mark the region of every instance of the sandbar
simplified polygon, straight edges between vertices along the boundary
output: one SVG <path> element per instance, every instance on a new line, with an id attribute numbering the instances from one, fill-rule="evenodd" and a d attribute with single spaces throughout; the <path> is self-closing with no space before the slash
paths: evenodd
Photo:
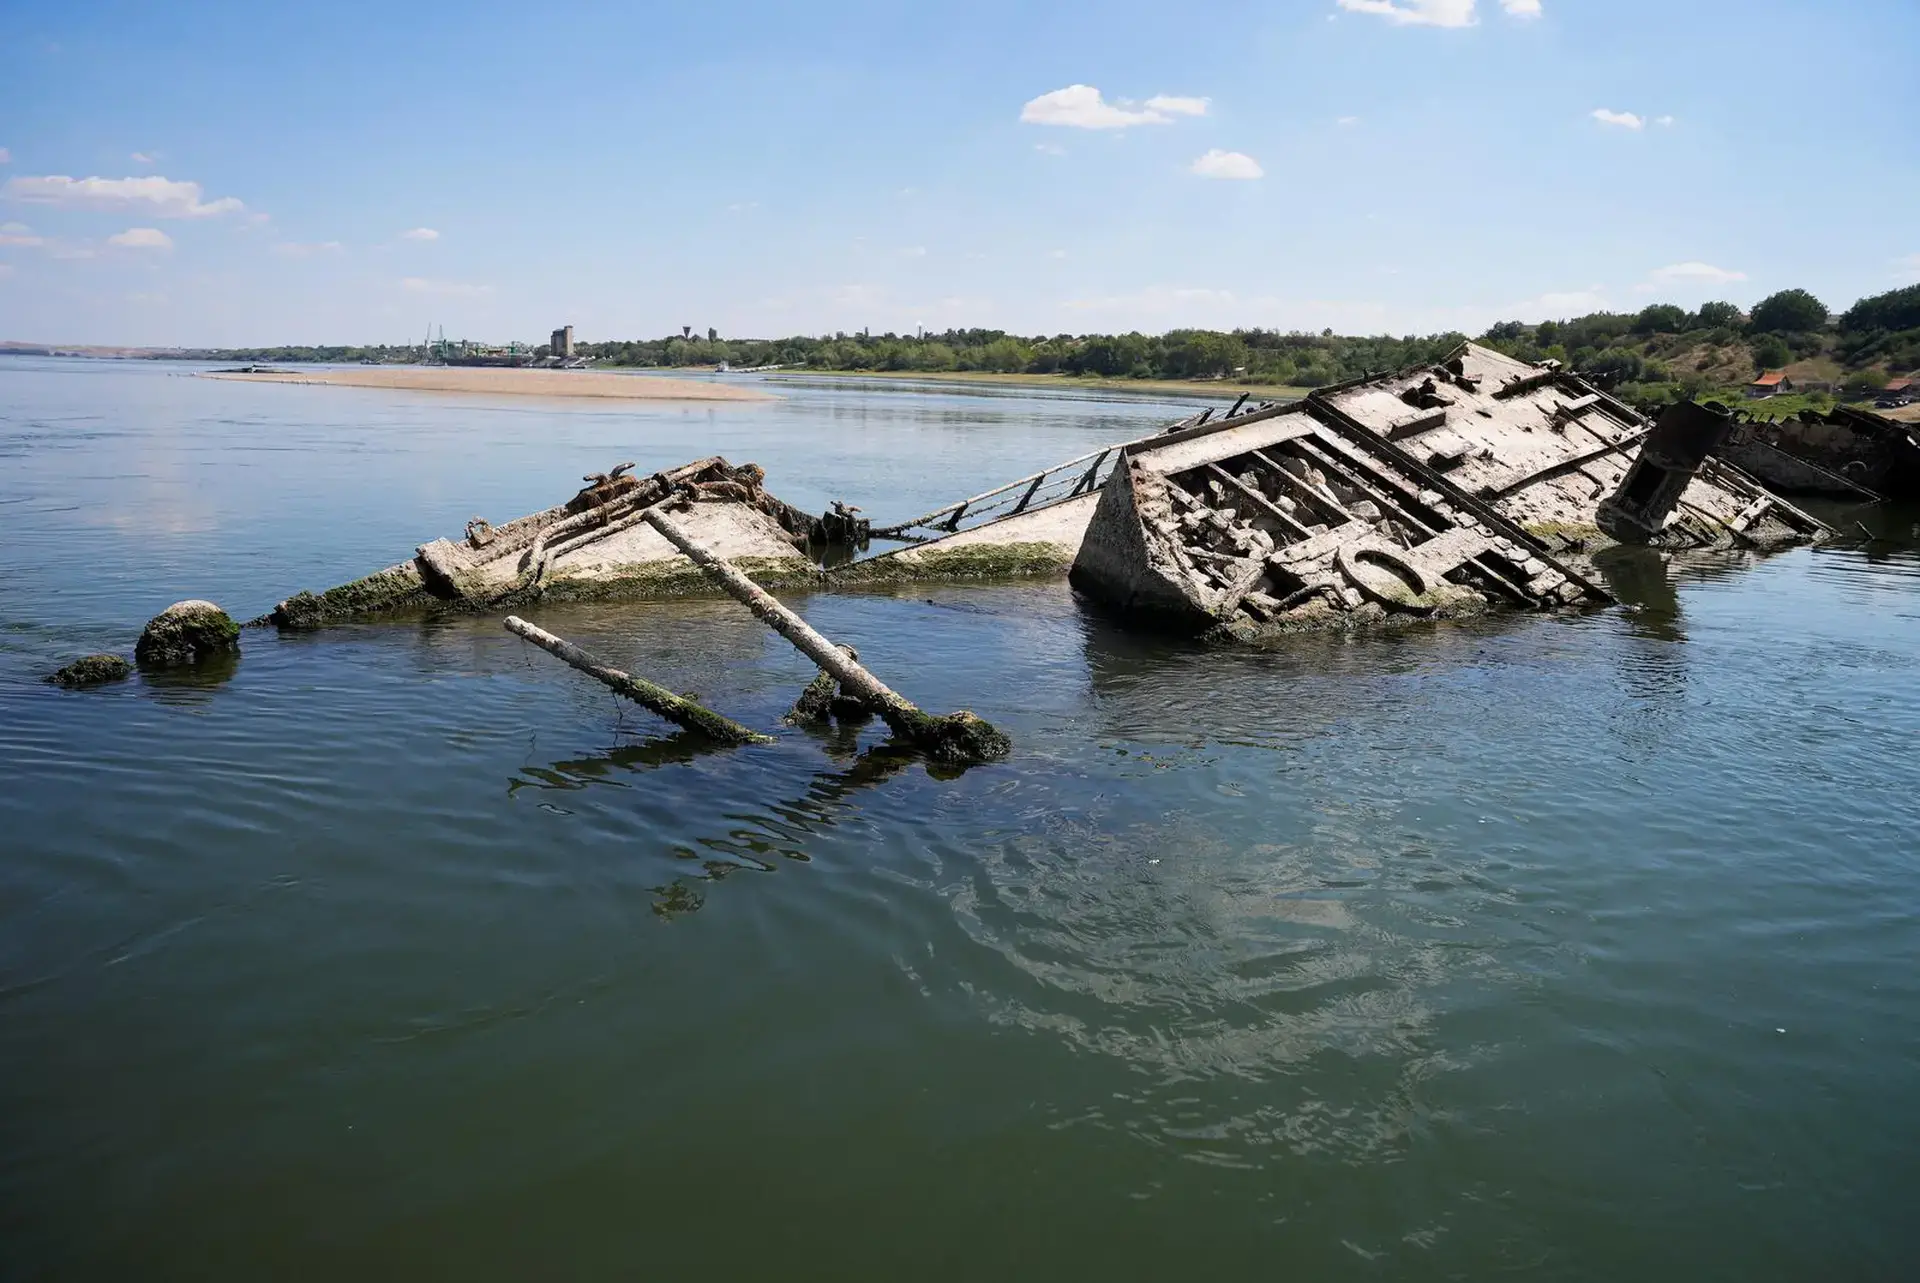
<path id="1" fill-rule="evenodd" d="M 756 387 L 692 380 L 585 370 L 531 370 L 506 368 L 381 366 L 357 368 L 255 372 L 208 372 L 202 376 L 222 380 L 473 394 L 634 400 L 759 401 L 777 399 Z"/>

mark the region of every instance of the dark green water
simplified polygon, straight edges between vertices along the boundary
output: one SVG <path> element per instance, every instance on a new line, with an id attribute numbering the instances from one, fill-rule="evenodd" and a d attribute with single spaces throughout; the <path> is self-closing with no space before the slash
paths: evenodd
<path id="1" fill-rule="evenodd" d="M 0 1266 L 5 1278 L 1230 1278 L 1901 1279 L 1920 1247 L 1920 568 L 1908 515 L 1868 514 L 1894 540 L 1741 564 L 1614 566 L 1627 609 L 1224 654 L 1128 638 L 1049 585 L 795 599 L 811 620 L 929 708 L 972 707 L 1015 735 L 1015 759 L 948 780 L 878 752 L 879 736 L 788 733 L 772 749 L 703 753 L 484 619 L 249 637 L 230 675 L 63 693 L 37 678 L 78 653 L 129 646 L 143 618 L 179 597 L 209 596 L 241 614 L 396 560 L 424 538 L 552 503 L 584 472 L 630 457 L 649 467 L 715 452 L 764 464 L 777 493 L 813 508 L 834 494 L 898 518 L 1169 418 L 1165 404 L 804 387 L 779 404 L 710 409 L 504 406 L 380 393 L 208 383 L 149 367 L 14 361 L 0 367 Z M 805 661 L 729 602 L 546 610 L 539 622 L 753 725 L 771 726 L 809 674 Z"/>

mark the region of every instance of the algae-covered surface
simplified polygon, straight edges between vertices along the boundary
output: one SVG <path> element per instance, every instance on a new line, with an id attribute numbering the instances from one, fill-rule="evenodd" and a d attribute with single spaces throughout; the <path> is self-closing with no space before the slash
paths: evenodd
<path id="1" fill-rule="evenodd" d="M 990 580 L 1043 576 L 1064 576 L 1071 565 L 1076 550 L 1052 543 L 1020 543 L 998 544 L 977 543 L 948 548 L 911 549 L 834 566 L 825 577 L 828 586 L 879 586 L 941 580 Z"/>
<path id="2" fill-rule="evenodd" d="M 612 462 L 725 456 L 762 463 L 776 492 L 815 511 L 839 496 L 895 521 L 1154 425 L 1085 398 L 792 388 L 787 400 L 714 410 L 456 406 L 420 396 L 171 378 L 155 364 L 8 359 L 0 378 L 0 1208 L 0 1276 L 49 1279 L 540 1278 L 1383 1278 L 1904 1278 L 1912 1259 L 1920 993 L 1920 716 L 1917 512 L 1861 513 L 1873 540 L 1764 558 L 1607 552 L 1595 560 L 1622 607 L 1294 637 L 1258 650 L 1132 634 L 1089 611 L 1053 576 L 851 592 L 781 589 L 787 603 L 931 715 L 970 710 L 1010 736 L 1010 756 L 957 774 L 896 747 L 882 722 L 781 725 L 815 667 L 727 598 L 535 604 L 516 613 L 778 742 L 716 751 L 477 615 L 393 616 L 310 632 L 248 631 L 242 659 L 75 694 L 42 679 L 80 655 L 127 651 L 148 617 L 188 596 L 254 618 L 297 588 L 344 584 L 467 522 L 538 510 Z"/>

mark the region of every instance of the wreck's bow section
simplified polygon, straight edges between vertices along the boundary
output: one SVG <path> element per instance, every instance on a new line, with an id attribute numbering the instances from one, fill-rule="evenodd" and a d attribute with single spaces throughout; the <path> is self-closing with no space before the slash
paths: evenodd
<path id="1" fill-rule="evenodd" d="M 582 489 L 566 503 L 497 526 L 476 518 L 460 540 L 438 539 L 419 547 L 414 558 L 321 594 L 301 593 L 280 603 L 264 621 L 290 628 L 309 628 L 377 614 L 416 609 L 496 609 L 544 597 L 559 600 L 661 597 L 701 589 L 702 573 L 645 521 L 646 511 L 670 497 L 687 504 L 683 524 L 703 543 L 772 582 L 813 580 L 818 570 L 805 552 L 811 540 L 826 538 L 853 521 L 847 513 L 818 519 L 766 492 L 761 468 L 711 457 L 647 476 L 633 475 L 631 462 L 586 477 Z"/>
<path id="2" fill-rule="evenodd" d="M 1531 609 L 1609 600 L 1608 596 L 1484 504 L 1442 493 L 1394 446 L 1303 406 L 1253 422 L 1178 431 L 1129 448 L 1104 487 L 1070 574 L 1077 589 L 1128 615 L 1187 631 L 1221 630 L 1240 635 L 1404 617 L 1429 618 L 1469 615 L 1495 604 Z"/>
<path id="3" fill-rule="evenodd" d="M 1711 455 L 1732 426 L 1730 419 L 1708 423 L 1695 413 L 1705 407 L 1678 407 L 1683 423 L 1658 439 L 1668 443 L 1657 459 L 1644 457 L 1655 426 L 1628 406 L 1551 363 L 1531 365 L 1469 342 L 1439 365 L 1355 381 L 1313 393 L 1308 402 L 1330 417 L 1392 443 L 1453 488 L 1496 507 L 1503 516 L 1556 547 L 1575 550 L 1609 542 L 1649 542 L 1677 548 L 1782 547 L 1817 539 L 1828 532 L 1820 522 L 1772 494 L 1750 477 Z"/>

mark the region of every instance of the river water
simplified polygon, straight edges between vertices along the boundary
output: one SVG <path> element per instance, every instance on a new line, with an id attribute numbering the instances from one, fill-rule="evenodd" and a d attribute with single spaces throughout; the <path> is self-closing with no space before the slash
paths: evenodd
<path id="1" fill-rule="evenodd" d="M 797 385 L 766 405 L 501 404 L 415 394 L 208 382 L 162 366 L 9 359 L 0 380 L 0 1277 L 66 1279 L 829 1277 L 871 1279 L 1298 1277 L 1804 1280 L 1911 1278 L 1920 1174 L 1920 576 L 1912 513 L 1865 513 L 1882 540 L 1754 562 L 1625 560 L 1609 572 L 1625 608 L 1224 653 L 1121 634 L 1054 583 L 793 597 L 808 618 L 929 709 L 972 708 L 1013 734 L 1013 760 L 946 779 L 882 752 L 880 734 L 785 732 L 773 748 L 705 752 L 483 618 L 248 636 L 232 671 L 68 693 L 39 678 L 80 653 L 129 647 L 143 619 L 178 598 L 208 596 L 241 616 L 398 560 L 426 538 L 545 506 L 617 460 L 651 468 L 714 452 L 766 466 L 771 490 L 812 510 L 839 496 L 895 520 L 1169 420 L 1191 406 L 1018 391 Z M 810 674 L 806 661 L 730 602 L 546 608 L 537 622 L 752 725 L 771 726 Z"/>

